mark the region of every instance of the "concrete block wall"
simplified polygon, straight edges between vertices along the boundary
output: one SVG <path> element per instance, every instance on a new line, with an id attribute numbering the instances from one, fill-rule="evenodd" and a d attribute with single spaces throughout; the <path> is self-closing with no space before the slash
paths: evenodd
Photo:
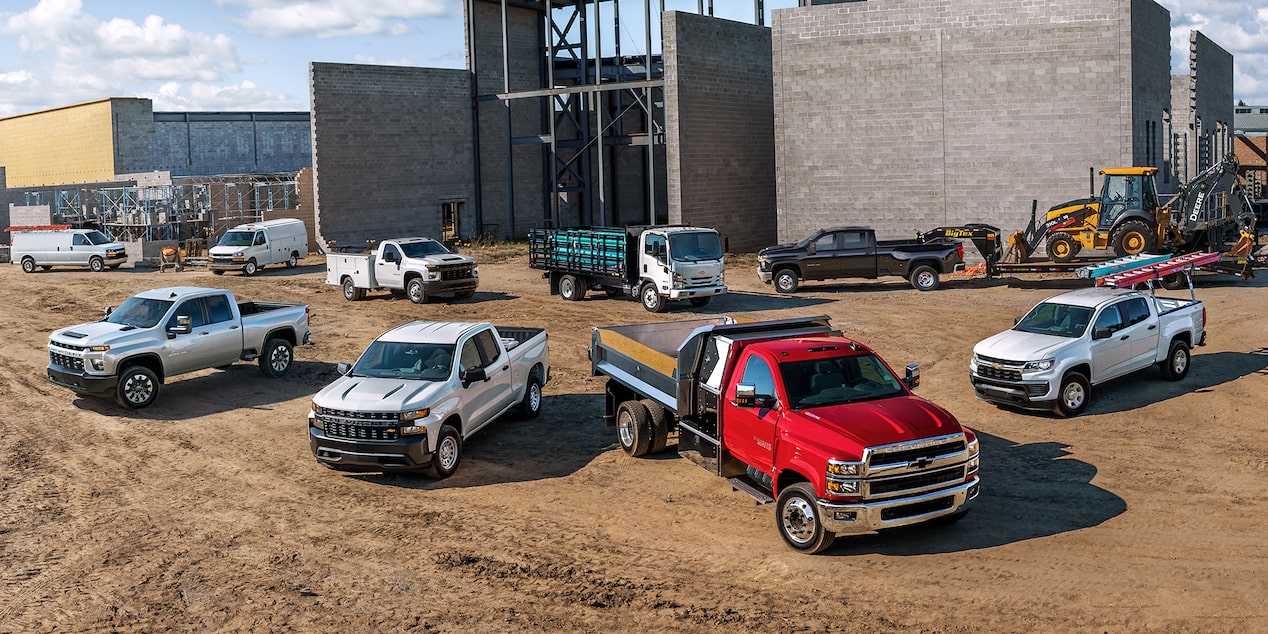
<path id="1" fill-rule="evenodd" d="M 473 147 L 470 100 L 470 76 L 468 71 L 350 64 L 310 63 L 315 213 L 318 239 L 343 246 L 364 245 L 366 241 L 402 236 L 423 235 L 441 237 L 441 201 L 472 201 L 475 193 L 472 179 Z"/>
<path id="2" fill-rule="evenodd" d="M 155 130 L 151 99 L 112 99 L 114 170 L 115 174 L 146 171 L 154 169 L 151 149 Z"/>
<path id="3" fill-rule="evenodd" d="M 547 130 L 547 122 L 543 115 L 548 104 L 547 98 L 529 98 L 505 102 L 500 100 L 482 101 L 478 104 L 481 205 L 481 233 L 489 232 L 504 237 L 523 237 L 530 228 L 541 226 L 548 213 L 546 203 L 543 147 L 539 144 L 514 144 L 509 147 L 510 163 L 508 167 L 508 102 L 509 104 L 509 138 L 543 135 Z M 545 87 L 539 66 L 545 54 L 543 16 L 538 10 L 509 6 L 507 13 L 507 41 L 509 73 L 504 72 L 501 3 L 474 2 L 467 4 L 474 7 L 477 92 L 480 96 L 505 92 L 504 77 L 509 77 L 509 90 L 531 90 Z"/>
<path id="4" fill-rule="evenodd" d="M 1133 32 L 1132 3 L 1146 0 L 875 0 L 774 11 L 773 28 L 775 92 L 775 135 L 780 241 L 795 240 L 822 226 L 854 223 L 875 226 L 882 238 L 903 237 L 941 225 L 984 221 L 1008 231 L 1024 228 L 1030 217 L 1031 200 L 1036 198 L 1041 212 L 1051 206 L 1086 194 L 1088 166 L 1128 165 L 1134 162 L 1132 37 L 1168 39 L 1166 23 L 1143 19 Z"/>
<path id="5" fill-rule="evenodd" d="M 774 149 L 774 104 L 770 28 L 682 12 L 665 12 L 662 16 L 664 49 L 667 188 L 670 222 L 716 228 L 727 237 L 728 247 L 735 252 L 752 252 L 771 244 L 776 230 L 776 199 Z"/>
<path id="6" fill-rule="evenodd" d="M 243 113 L 156 113 L 151 124 L 154 130 L 150 147 L 154 169 L 170 170 L 175 176 L 293 172 L 311 166 L 312 155 L 309 113 Z"/>
<path id="7" fill-rule="evenodd" d="M 1132 0 L 1129 20 L 1122 21 L 1131 40 L 1131 84 L 1134 88 L 1129 91 L 1133 136 L 1133 159 L 1130 165 L 1162 167 L 1166 159 L 1164 129 L 1171 107 L 1170 62 L 1170 39 L 1158 37 L 1158 33 L 1170 33 L 1170 13 L 1152 0 Z"/>
<path id="8" fill-rule="evenodd" d="M 1232 151 L 1232 137 L 1234 100 L 1233 95 L 1233 59 L 1231 55 L 1199 31 L 1190 31 L 1190 67 L 1193 113 L 1191 146 L 1194 150 L 1189 157 L 1190 174 L 1195 175 L 1203 169 Z M 1199 144 L 1204 140 L 1210 151 L 1209 161 L 1204 165 L 1200 159 Z"/>

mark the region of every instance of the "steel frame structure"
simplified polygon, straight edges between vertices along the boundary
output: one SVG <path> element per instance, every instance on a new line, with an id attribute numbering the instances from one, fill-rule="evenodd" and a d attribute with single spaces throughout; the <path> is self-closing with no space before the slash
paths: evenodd
<path id="1" fill-rule="evenodd" d="M 664 130 L 664 76 L 661 56 L 652 52 L 663 47 L 661 40 L 653 41 L 653 5 L 658 17 L 664 10 L 664 0 L 623 0 L 642 9 L 643 23 L 642 54 L 629 56 L 622 53 L 621 0 L 465 0 L 468 64 L 474 76 L 477 68 L 475 2 L 498 3 L 501 8 L 501 62 L 504 83 L 500 92 L 480 94 L 477 81 L 472 80 L 475 147 L 476 211 L 478 224 L 483 227 L 485 211 L 479 197 L 481 175 L 479 131 L 479 104 L 500 102 L 505 112 L 507 198 L 505 216 L 509 235 L 516 236 L 514 200 L 515 167 L 512 150 L 515 145 L 540 145 L 542 149 L 544 208 L 543 224 L 559 227 L 576 219 L 582 225 L 607 225 L 617 220 L 614 211 L 623 201 L 615 168 L 619 154 L 642 147 L 643 222 L 655 224 L 658 198 L 656 177 L 658 161 L 663 162 Z M 507 11 L 511 7 L 538 11 L 544 36 L 539 88 L 523 90 L 511 90 Z M 542 127 L 538 135 L 514 137 L 512 133 L 511 104 L 523 100 L 539 101 Z M 714 0 L 696 0 L 698 14 L 714 16 Z M 764 25 L 764 0 L 753 0 L 755 25 Z M 612 55 L 602 55 L 605 41 L 612 49 Z"/>

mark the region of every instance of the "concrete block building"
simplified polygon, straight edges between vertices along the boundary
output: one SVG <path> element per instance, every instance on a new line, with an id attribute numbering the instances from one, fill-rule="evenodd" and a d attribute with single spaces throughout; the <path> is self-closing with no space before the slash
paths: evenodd
<path id="1" fill-rule="evenodd" d="M 1010 231 L 1026 226 L 1035 199 L 1040 210 L 1087 194 L 1089 166 L 1163 165 L 1163 123 L 1171 106 L 1168 11 L 1151 0 L 872 0 L 864 2 L 832 3 L 775 11 L 772 26 L 779 240 L 795 240 L 824 225 L 869 224 L 887 238 L 940 226 L 984 221 Z"/>

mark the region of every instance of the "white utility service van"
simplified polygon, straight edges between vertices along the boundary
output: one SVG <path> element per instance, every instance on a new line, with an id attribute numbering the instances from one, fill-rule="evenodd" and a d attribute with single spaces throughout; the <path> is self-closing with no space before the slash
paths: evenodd
<path id="1" fill-rule="evenodd" d="M 10 258 L 12 262 L 20 264 L 24 272 L 31 273 L 38 267 L 48 270 L 56 266 L 86 266 L 96 273 L 107 268 L 115 269 L 127 261 L 125 245 L 113 241 L 100 231 L 89 229 L 57 229 L 10 227 L 11 245 Z"/>
<path id="2" fill-rule="evenodd" d="M 245 276 L 253 276 L 258 269 L 270 264 L 285 263 L 288 268 L 295 267 L 299 258 L 306 257 L 308 253 L 307 233 L 304 223 L 297 219 L 278 219 L 261 222 L 239 225 L 227 231 L 216 246 L 210 249 L 208 260 L 210 270 L 218 276 L 229 270 L 241 270 Z"/>

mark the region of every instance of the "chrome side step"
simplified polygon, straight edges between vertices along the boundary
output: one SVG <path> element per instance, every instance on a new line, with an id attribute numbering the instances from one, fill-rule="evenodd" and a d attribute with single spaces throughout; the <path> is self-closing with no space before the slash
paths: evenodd
<path id="1" fill-rule="evenodd" d="M 775 501 L 767 492 L 756 485 L 748 478 L 743 476 L 737 476 L 726 479 L 734 489 L 742 492 L 750 496 L 759 504 L 766 504 Z"/>

